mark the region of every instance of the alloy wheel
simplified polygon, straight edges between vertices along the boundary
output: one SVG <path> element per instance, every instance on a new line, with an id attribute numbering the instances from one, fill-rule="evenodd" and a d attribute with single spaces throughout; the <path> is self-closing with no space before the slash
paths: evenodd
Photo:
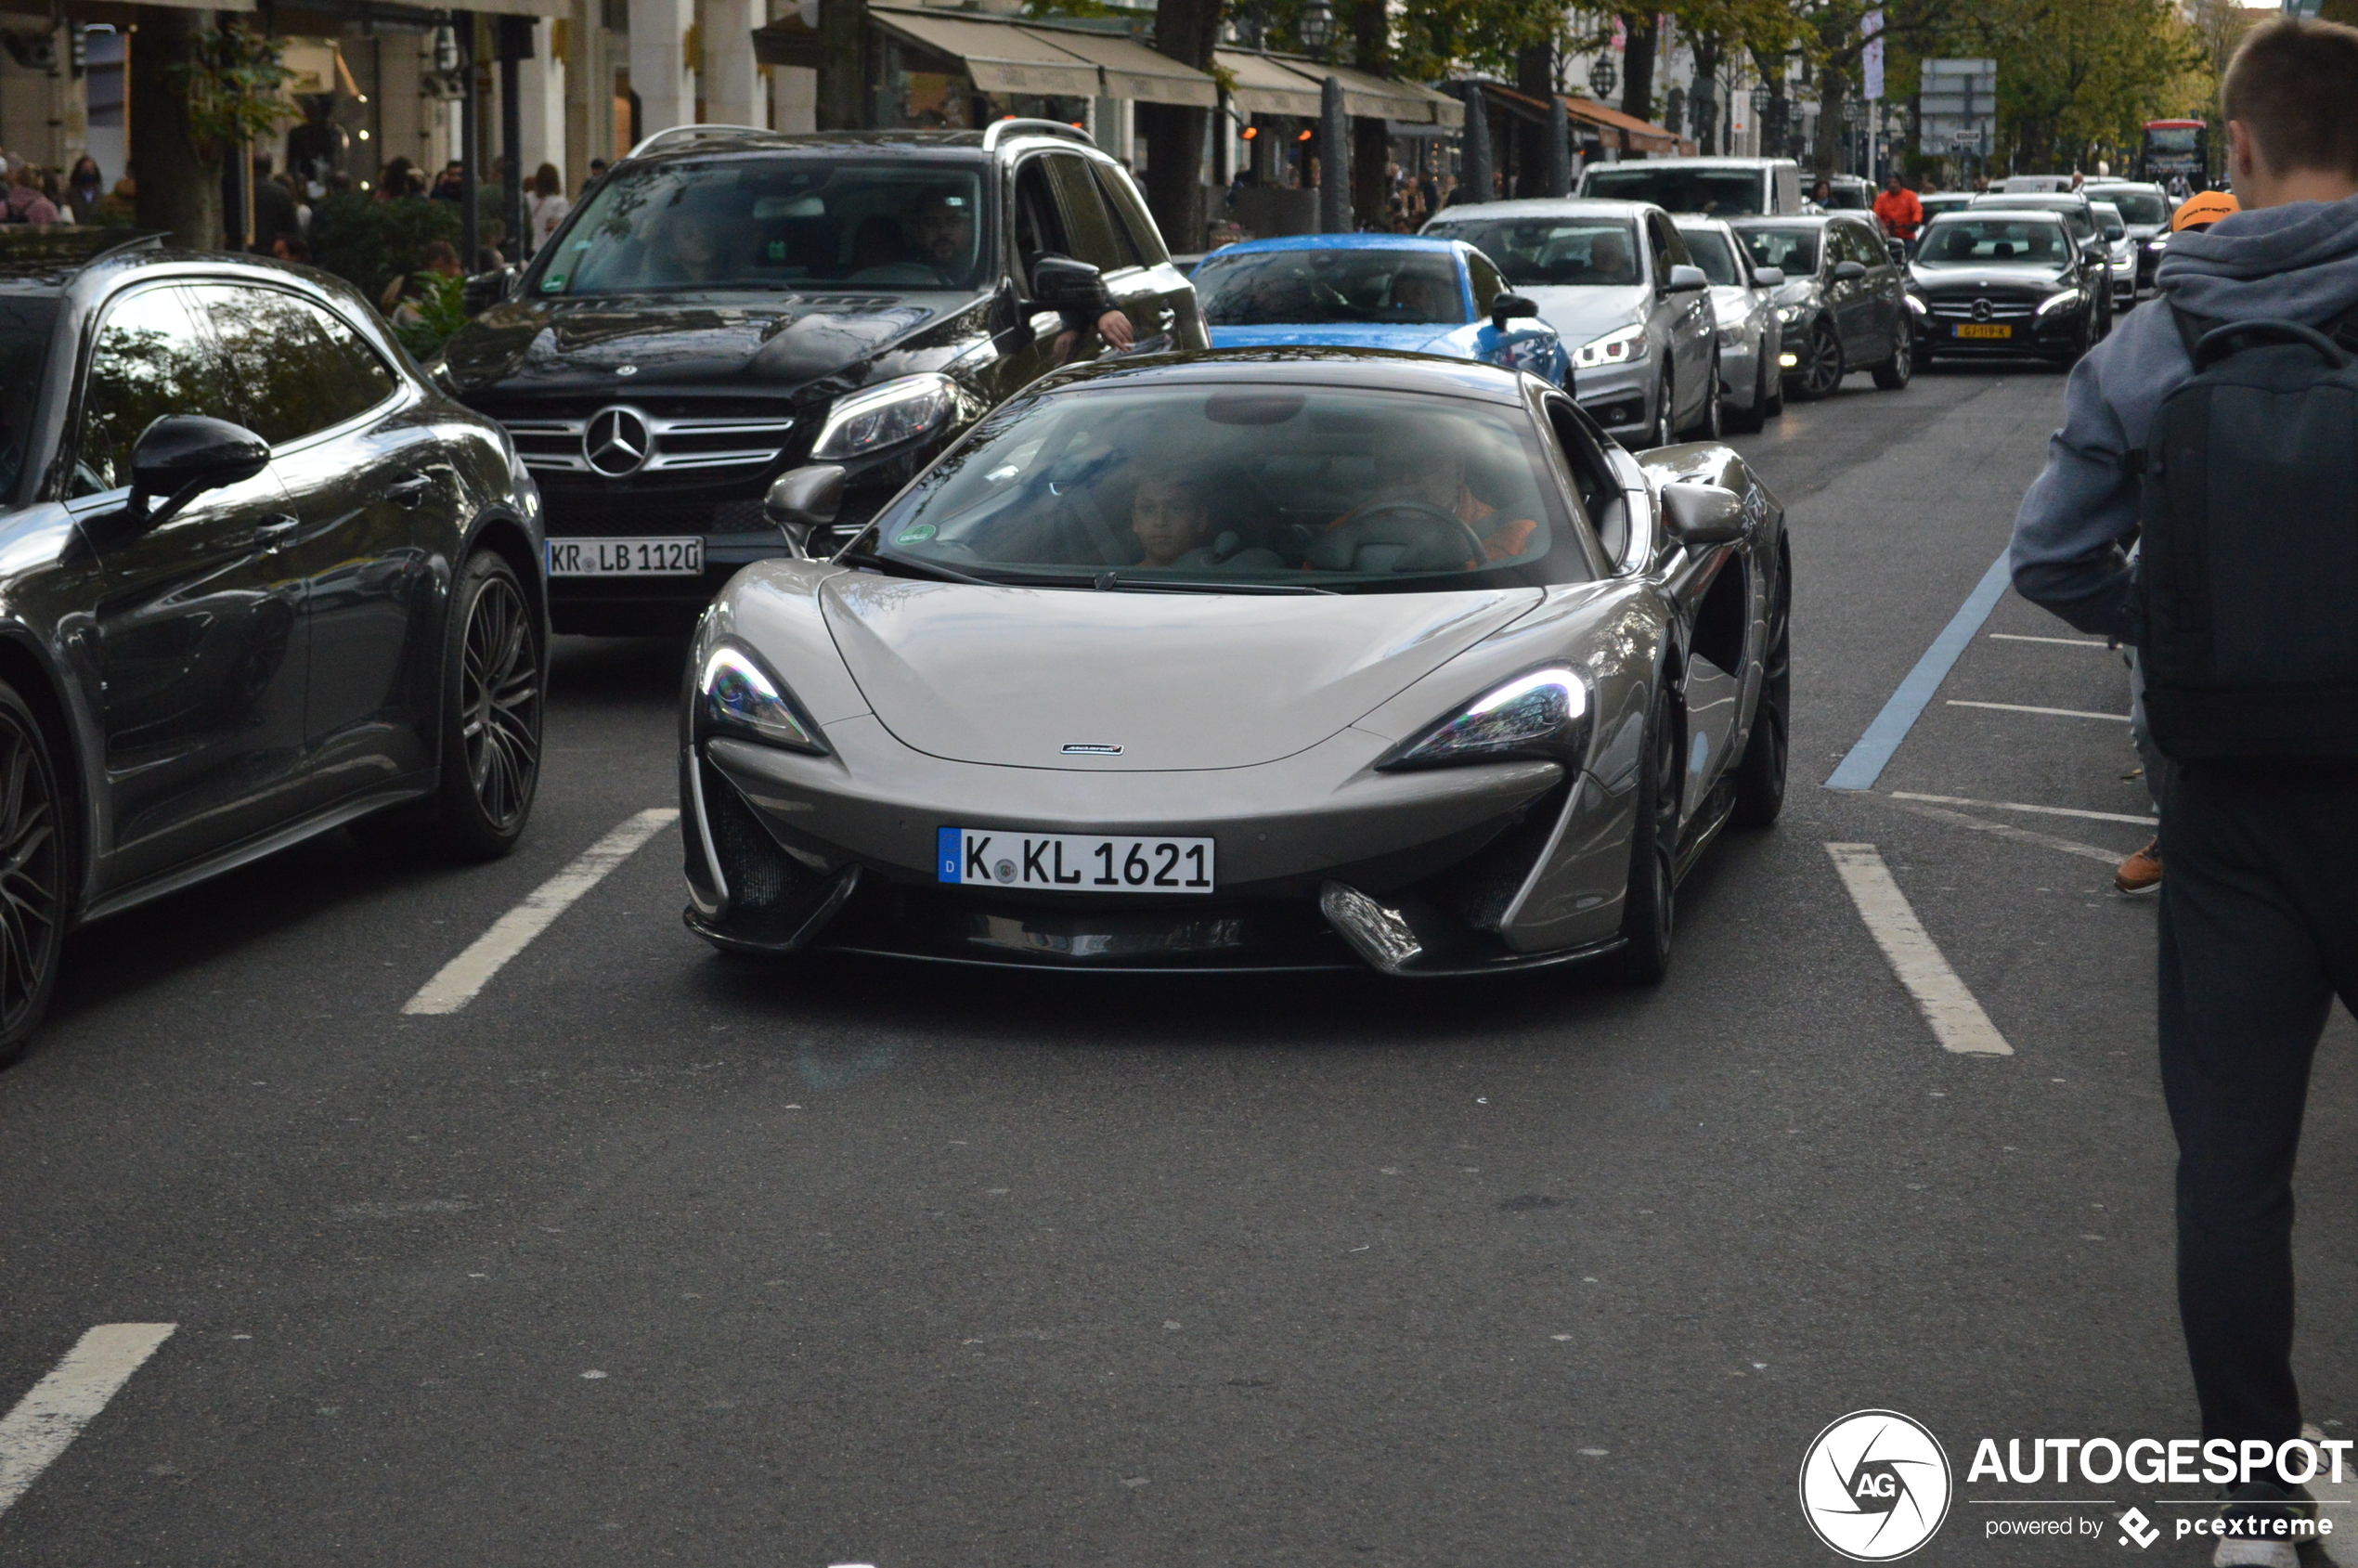
<path id="1" fill-rule="evenodd" d="M 58 805 L 40 741 L 18 713 L 0 708 L 0 1039 L 15 1038 L 30 1027 L 45 1002 L 60 935 L 62 886 L 58 840 Z"/>
<path id="2" fill-rule="evenodd" d="M 471 607 L 465 636 L 461 677 L 462 737 L 476 800 L 487 823 L 503 832 L 514 825 L 532 802 L 538 758 L 542 681 L 528 609 L 512 580 L 503 575 L 487 579 Z"/>
<path id="3" fill-rule="evenodd" d="M 1833 392 L 1843 377 L 1841 345 L 1831 326 L 1821 321 L 1814 327 L 1807 341 L 1803 367 L 1802 390 L 1811 398 L 1824 397 Z"/>

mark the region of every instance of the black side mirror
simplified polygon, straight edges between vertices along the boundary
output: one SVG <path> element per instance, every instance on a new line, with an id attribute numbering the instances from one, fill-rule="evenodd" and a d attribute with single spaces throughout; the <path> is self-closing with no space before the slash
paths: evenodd
<path id="1" fill-rule="evenodd" d="M 511 264 L 490 272 L 470 276 L 465 279 L 462 292 L 463 307 L 471 317 L 511 297 L 519 276 L 519 269 Z"/>
<path id="2" fill-rule="evenodd" d="M 1078 313 L 1095 317 L 1112 305 L 1098 266 L 1063 256 L 1043 256 L 1033 265 L 1031 309 Z"/>
<path id="3" fill-rule="evenodd" d="M 239 483 L 261 473 L 270 461 L 270 447 L 255 433 L 227 421 L 205 416 L 162 416 L 149 424 L 136 443 L 132 457 L 132 486 L 128 507 L 131 522 L 141 526 L 159 526 L 201 492 Z M 163 497 L 162 505 L 150 512 L 150 502 Z"/>
<path id="4" fill-rule="evenodd" d="M 1854 260 L 1844 260 L 1837 263 L 1833 268 L 1831 277 L 1833 281 L 1850 281 L 1863 279 L 1868 271 L 1862 264 Z"/>
<path id="5" fill-rule="evenodd" d="M 1510 293 L 1501 293 L 1494 298 L 1491 308 L 1491 317 L 1494 328 L 1502 332 L 1508 330 L 1508 322 L 1513 318 L 1536 317 L 1539 313 L 1535 302 L 1525 296 Z"/>
<path id="6" fill-rule="evenodd" d="M 845 486 L 846 470 L 839 465 L 822 464 L 798 467 L 780 476 L 770 487 L 763 503 L 764 519 L 781 529 L 790 545 L 800 552 L 812 531 L 833 524 L 839 512 Z"/>
<path id="7" fill-rule="evenodd" d="M 1903 266 L 1907 264 L 1908 256 L 1906 242 L 1896 238 L 1886 240 L 1886 249 L 1894 265 Z"/>
<path id="8" fill-rule="evenodd" d="M 1745 535 L 1746 527 L 1742 499 L 1729 489 L 1716 485 L 1683 482 L 1663 486 L 1661 492 L 1664 521 L 1669 533 L 1682 543 L 1693 546 L 1714 546 L 1736 542 Z"/>
<path id="9" fill-rule="evenodd" d="M 1030 311 L 1013 279 L 1003 278 L 989 307 L 987 323 L 1001 353 L 1018 353 L 1030 347 L 1037 339 L 1030 325 Z"/>

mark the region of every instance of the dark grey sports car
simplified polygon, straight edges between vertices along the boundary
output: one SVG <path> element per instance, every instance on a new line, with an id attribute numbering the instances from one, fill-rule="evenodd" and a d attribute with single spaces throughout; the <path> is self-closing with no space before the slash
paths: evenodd
<path id="1" fill-rule="evenodd" d="M 1722 826 L 1772 822 L 1784 794 L 1791 577 L 1781 507 L 1730 448 L 1701 443 L 1630 457 L 1555 387 L 1509 370 L 1384 352 L 1294 348 L 1169 356 L 1054 374 L 986 420 L 917 477 L 835 559 L 763 562 L 734 577 L 699 627 L 688 675 L 680 759 L 693 928 L 725 948 L 780 952 L 810 948 L 967 962 L 1105 969 L 1246 969 L 1368 965 L 1399 976 L 1469 974 L 1606 957 L 1633 980 L 1658 978 L 1670 957 L 1675 886 Z M 841 474 L 810 467 L 784 475 L 771 499 L 780 523 L 807 528 L 831 511 Z"/>

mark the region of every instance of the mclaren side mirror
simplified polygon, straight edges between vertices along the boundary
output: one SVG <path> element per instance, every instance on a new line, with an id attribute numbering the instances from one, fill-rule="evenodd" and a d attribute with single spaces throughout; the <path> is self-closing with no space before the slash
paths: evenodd
<path id="1" fill-rule="evenodd" d="M 839 465 L 821 464 L 793 468 L 772 483 L 763 501 L 764 519 L 781 529 L 789 544 L 800 553 L 813 531 L 832 525 L 839 512 L 845 486 L 846 470 Z"/>
<path id="2" fill-rule="evenodd" d="M 1786 281 L 1786 275 L 1781 267 L 1766 266 L 1755 268 L 1752 273 L 1752 284 L 1758 289 L 1775 289 L 1782 287 Z"/>
<path id="3" fill-rule="evenodd" d="M 1535 302 L 1525 296 L 1510 293 L 1501 293 L 1494 298 L 1491 308 L 1491 317 L 1494 328 L 1501 332 L 1506 331 L 1509 319 L 1534 317 L 1539 314 Z"/>
<path id="4" fill-rule="evenodd" d="M 1697 292 L 1708 288 L 1708 279 L 1702 268 L 1690 265 L 1674 265 L 1669 271 L 1665 286 L 1666 292 L 1674 293 Z"/>
<path id="5" fill-rule="evenodd" d="M 129 512 L 132 522 L 142 526 L 160 525 L 201 492 L 239 483 L 261 473 L 270 461 L 270 447 L 255 433 L 226 421 L 204 416 L 182 415 L 160 417 L 147 427 L 134 447 Z M 156 498 L 163 498 L 161 507 L 150 507 Z"/>
<path id="6" fill-rule="evenodd" d="M 1837 263 L 1831 275 L 1833 281 L 1854 281 L 1864 278 L 1867 274 L 1867 269 L 1863 264 L 1854 260 L 1845 260 Z"/>
<path id="7" fill-rule="evenodd" d="M 1661 491 L 1664 521 L 1669 533 L 1682 543 L 1692 546 L 1714 546 L 1736 542 L 1745 536 L 1746 525 L 1741 498 L 1720 486 L 1693 483 L 1675 483 L 1665 486 Z"/>
<path id="8" fill-rule="evenodd" d="M 1033 265 L 1031 310 L 1066 311 L 1095 315 L 1108 307 L 1110 301 L 1099 267 L 1065 256 L 1043 256 Z"/>

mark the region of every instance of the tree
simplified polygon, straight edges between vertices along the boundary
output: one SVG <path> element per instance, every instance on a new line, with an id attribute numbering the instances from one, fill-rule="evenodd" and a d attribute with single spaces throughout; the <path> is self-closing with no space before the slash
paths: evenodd
<path id="1" fill-rule="evenodd" d="M 1147 196 L 1159 227 L 1185 251 L 1199 250 L 1205 240 L 1209 212 L 1200 164 L 1211 129 L 1211 111 L 1198 107 L 1140 103 L 1136 107 L 1137 121 L 1147 148 Z M 1154 47 L 1163 55 L 1198 71 L 1211 72 L 1223 22 L 1224 0 L 1157 0 Z"/>
<path id="2" fill-rule="evenodd" d="M 1989 55 L 1999 62 L 1998 154 L 2016 172 L 2060 172 L 2109 156 L 2123 162 L 2140 143 L 2143 121 L 2205 104 L 2214 90 L 2211 61 L 2239 35 L 2240 26 L 2222 17 L 2208 40 L 2199 21 L 2190 24 L 2170 0 L 1985 0 L 1954 32 L 1967 52 Z"/>
<path id="3" fill-rule="evenodd" d="M 157 6 L 157 16 L 145 18 L 132 60 L 130 108 L 137 162 L 136 199 L 140 226 L 167 232 L 175 245 L 201 250 L 218 249 L 223 242 L 222 171 L 225 157 L 298 115 L 281 90 L 292 74 L 280 62 L 280 45 L 254 30 L 236 23 L 216 29 L 204 25 L 208 13 Z"/>

